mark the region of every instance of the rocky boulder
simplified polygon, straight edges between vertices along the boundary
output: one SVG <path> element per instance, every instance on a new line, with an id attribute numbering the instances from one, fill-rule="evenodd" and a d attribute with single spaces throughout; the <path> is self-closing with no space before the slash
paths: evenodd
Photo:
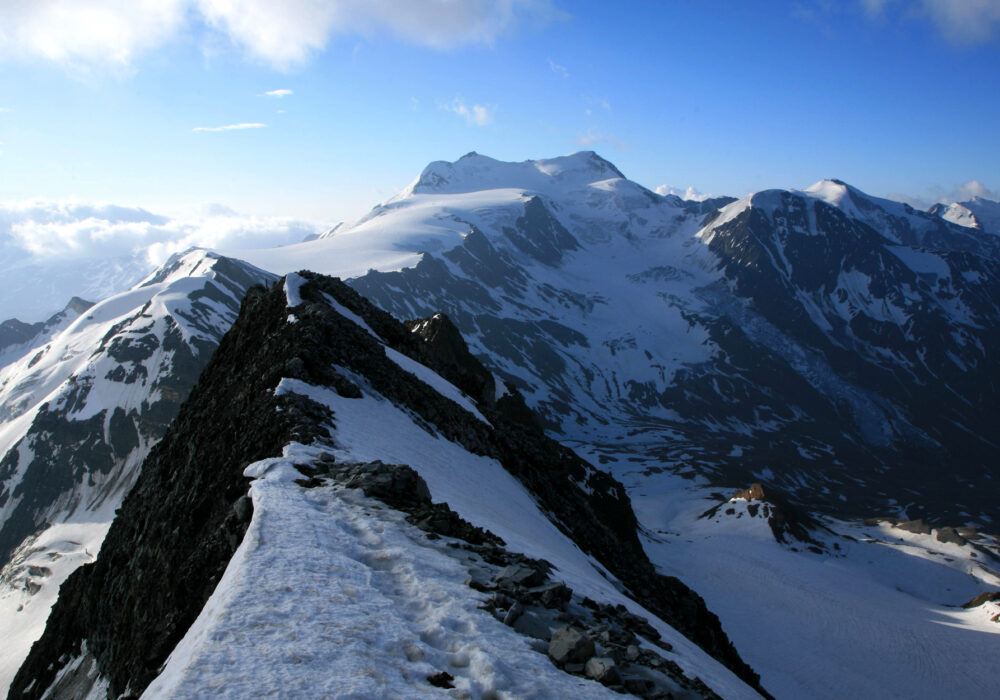
<path id="1" fill-rule="evenodd" d="M 557 665 L 575 664 L 583 664 L 595 654 L 595 646 L 593 640 L 578 628 L 566 625 L 556 630 L 553 634 L 549 644 L 548 655 Z"/>
<path id="2" fill-rule="evenodd" d="M 604 657 L 592 657 L 587 662 L 585 666 L 585 673 L 587 677 L 597 681 L 605 685 L 615 684 L 620 682 L 620 675 L 613 659 Z"/>

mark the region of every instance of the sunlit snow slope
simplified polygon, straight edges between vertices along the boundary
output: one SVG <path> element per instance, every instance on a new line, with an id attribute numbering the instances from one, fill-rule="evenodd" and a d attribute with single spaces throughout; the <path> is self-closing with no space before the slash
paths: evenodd
<path id="1" fill-rule="evenodd" d="M 980 197 L 973 197 L 971 200 L 946 204 L 936 204 L 930 211 L 953 223 L 963 226 L 978 229 L 990 233 L 1000 235 L 1000 202 Z"/>
<path id="2" fill-rule="evenodd" d="M 824 528 L 813 532 L 814 544 L 792 540 L 784 545 L 777 543 L 760 510 L 765 504 L 738 499 L 719 503 L 706 488 L 697 499 L 680 488 L 666 494 L 633 494 L 639 518 L 647 527 L 646 550 L 663 571 L 684 577 L 720 616 L 730 637 L 762 677 L 762 684 L 778 698 L 829 698 L 862 697 L 899 698 L 990 697 L 1000 680 L 1000 671 L 992 661 L 1000 651 L 1000 626 L 995 619 L 1000 610 L 995 602 L 962 608 L 979 594 L 1000 589 L 1000 559 L 995 539 L 979 535 L 976 543 L 943 542 L 928 526 L 922 535 L 883 523 L 860 524 L 823 519 Z"/>

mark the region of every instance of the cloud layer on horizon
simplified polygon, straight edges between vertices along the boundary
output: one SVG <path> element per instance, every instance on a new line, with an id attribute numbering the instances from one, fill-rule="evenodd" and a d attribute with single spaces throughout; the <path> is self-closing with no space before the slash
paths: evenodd
<path id="1" fill-rule="evenodd" d="M 971 180 L 955 187 L 954 191 L 947 196 L 952 201 L 967 201 L 976 197 L 979 197 L 996 201 L 1000 201 L 1000 191 L 990 189 L 977 180 Z"/>
<path id="2" fill-rule="evenodd" d="M 201 126 L 192 128 L 192 131 L 197 132 L 218 132 L 253 129 L 266 128 L 267 124 L 255 122 L 253 123 L 238 123 L 209 127 Z"/>
<path id="3" fill-rule="evenodd" d="M 714 197 L 714 195 L 703 193 L 692 186 L 683 189 L 664 184 L 655 188 L 655 192 L 663 196 L 667 196 L 671 195 L 679 197 L 684 200 L 696 201 L 700 202 Z"/>
<path id="4" fill-rule="evenodd" d="M 181 219 L 159 215 L 140 208 L 66 201 L 26 200 L 0 203 L 0 321 L 15 315 L 26 321 L 41 319 L 61 308 L 73 295 L 96 300 L 128 288 L 174 254 L 195 247 L 223 250 L 264 248 L 296 243 L 326 228 L 316 223 L 293 218 L 244 216 L 217 205 L 207 207 L 203 216 Z M 29 288 L 33 291 L 28 295 L 22 291 Z"/>
<path id="5" fill-rule="evenodd" d="M 139 208 L 65 201 L 27 200 L 0 203 L 0 250 L 17 258 L 31 257 L 37 259 L 80 259 L 143 255 L 150 265 L 160 265 L 172 254 L 193 247 L 228 249 L 270 247 L 298 242 L 323 229 L 319 224 L 293 218 L 244 216 L 220 206 L 210 207 L 205 216 L 189 219 L 174 219 Z"/>

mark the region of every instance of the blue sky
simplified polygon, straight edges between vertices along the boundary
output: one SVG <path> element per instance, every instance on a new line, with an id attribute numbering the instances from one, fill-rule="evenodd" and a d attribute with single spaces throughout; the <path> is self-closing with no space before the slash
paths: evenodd
<path id="1" fill-rule="evenodd" d="M 0 8 L 0 200 L 41 198 L 112 202 L 174 213 L 216 202 L 251 214 L 297 216 L 331 223 L 360 214 L 406 185 L 431 160 L 453 160 L 472 150 L 510 161 L 595 149 L 631 178 L 651 188 L 666 184 L 735 195 L 770 187 L 804 187 L 824 177 L 838 177 L 874 194 L 935 200 L 974 180 L 965 190 L 994 195 L 1000 188 L 1000 3 L 995 0 L 702 0 L 613 3 L 528 0 L 327 0 L 169 0 L 127 3 L 110 0 L 48 0 Z M 262 125 L 216 131 L 197 130 L 235 125 Z"/>

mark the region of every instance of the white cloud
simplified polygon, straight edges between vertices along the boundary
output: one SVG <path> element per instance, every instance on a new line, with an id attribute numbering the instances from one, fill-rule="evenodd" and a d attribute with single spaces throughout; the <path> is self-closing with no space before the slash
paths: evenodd
<path id="1" fill-rule="evenodd" d="M 887 5 L 892 0 L 861 0 L 862 6 L 869 15 L 873 16 L 877 16 L 881 15 Z"/>
<path id="2" fill-rule="evenodd" d="M 925 210 L 937 203 L 946 203 L 965 202 L 977 197 L 996 201 L 1000 201 L 1000 190 L 990 189 L 982 183 L 976 180 L 970 180 L 964 183 L 953 186 L 950 190 L 938 185 L 929 188 L 922 194 L 914 195 L 903 193 L 891 193 L 886 196 L 890 199 L 908 204 L 917 209 Z"/>
<path id="3" fill-rule="evenodd" d="M 217 132 L 252 129 L 264 128 L 268 125 L 261 123 L 238 123 L 212 127 L 194 127 L 191 131 L 198 132 Z"/>
<path id="4" fill-rule="evenodd" d="M 899 6 L 903 11 L 924 16 L 930 19 L 944 36 L 954 43 L 965 44 L 989 41 L 1000 32 L 1000 1 L 996 0 L 860 0 L 863 8 L 871 17 L 884 17 L 888 9 L 893 6 Z"/>
<path id="5" fill-rule="evenodd" d="M 468 124 L 482 127 L 492 123 L 496 110 L 495 106 L 475 104 L 468 107 L 461 98 L 457 98 L 451 102 L 439 105 L 441 109 L 451 112 L 464 118 Z"/>
<path id="6" fill-rule="evenodd" d="M 293 94 L 293 90 L 289 89 L 276 89 L 274 90 L 267 91 L 258 96 L 260 96 L 281 99 L 285 97 Z"/>
<path id="7" fill-rule="evenodd" d="M 979 197 L 996 201 L 1000 201 L 1000 191 L 990 189 L 978 181 L 974 180 L 956 186 L 950 197 L 952 201 L 967 201 L 975 197 Z"/>
<path id="8" fill-rule="evenodd" d="M 606 98 L 592 94 L 587 94 L 582 97 L 590 107 L 598 107 L 607 112 L 611 112 L 612 110 L 610 103 Z M 586 113 L 591 115 L 591 109 L 587 108 Z"/>
<path id="9" fill-rule="evenodd" d="M 437 49 L 447 49 L 466 44 L 490 44 L 520 24 L 541 25 L 561 16 L 547 0 L 296 0 L 134 0 L 18 0 L 0 3 L 0 58 L 38 57 L 70 65 L 106 65 L 128 69 L 139 54 L 159 48 L 183 31 L 215 32 L 250 55 L 279 68 L 293 67 L 324 48 L 332 35 L 391 35 L 406 42 Z"/>
<path id="10" fill-rule="evenodd" d="M 26 54 L 66 64 L 106 64 L 120 68 L 127 67 L 139 53 L 160 47 L 177 32 L 185 20 L 187 0 L 135 0 L 131 2 L 116 0 L 30 0 L 0 3 L 0 57 L 15 58 Z"/>
<path id="11" fill-rule="evenodd" d="M 673 195 L 681 198 L 681 199 L 701 202 L 713 197 L 714 195 L 703 193 L 691 186 L 684 190 L 674 187 L 666 185 L 661 185 L 655 188 L 655 192 L 663 196 Z"/>
<path id="12" fill-rule="evenodd" d="M 556 63 L 549 57 L 548 61 L 550 69 L 555 73 L 559 75 L 564 78 L 569 78 L 569 73 L 566 67 Z"/>
<path id="13" fill-rule="evenodd" d="M 591 126 L 586 132 L 580 135 L 577 139 L 578 146 L 588 147 L 600 143 L 606 143 L 621 151 L 628 151 L 628 146 L 613 134 L 600 132 Z"/>
<path id="14" fill-rule="evenodd" d="M 988 41 L 1000 30 L 1000 3 L 996 0 L 922 0 L 924 8 L 939 27 L 946 37 L 959 43 L 970 43 Z"/>
<path id="15" fill-rule="evenodd" d="M 252 55 L 280 68 L 288 68 L 305 61 L 310 55 L 323 49 L 336 23 L 339 14 L 346 2 L 325 2 L 321 0 L 284 0 L 277 2 L 270 0 L 196 0 L 196 4 L 206 22 Z"/>
<path id="16" fill-rule="evenodd" d="M 891 192 L 886 195 L 886 198 L 895 201 L 909 205 L 915 209 L 923 211 L 928 209 L 935 203 L 933 198 L 927 198 L 909 195 L 905 193 Z"/>

